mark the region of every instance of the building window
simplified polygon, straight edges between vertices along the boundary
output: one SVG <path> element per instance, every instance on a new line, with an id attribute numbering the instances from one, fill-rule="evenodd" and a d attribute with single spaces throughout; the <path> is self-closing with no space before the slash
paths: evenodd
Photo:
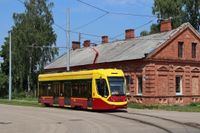
<path id="1" fill-rule="evenodd" d="M 178 57 L 181 58 L 183 57 L 183 42 L 178 42 Z"/>
<path id="2" fill-rule="evenodd" d="M 129 95 L 130 95 L 130 89 L 131 79 L 132 81 L 131 76 L 127 75 L 129 76 L 125 76 L 126 80 L 126 94 Z"/>
<path id="3" fill-rule="evenodd" d="M 180 76 L 176 76 L 176 95 L 181 95 L 182 93 L 182 77 Z"/>
<path id="4" fill-rule="evenodd" d="M 137 93 L 138 95 L 142 95 L 142 89 L 143 85 L 142 87 L 143 82 L 142 81 L 142 77 L 137 77 Z"/>
<path id="5" fill-rule="evenodd" d="M 197 43 L 192 43 L 192 58 L 196 58 L 196 49 Z"/>

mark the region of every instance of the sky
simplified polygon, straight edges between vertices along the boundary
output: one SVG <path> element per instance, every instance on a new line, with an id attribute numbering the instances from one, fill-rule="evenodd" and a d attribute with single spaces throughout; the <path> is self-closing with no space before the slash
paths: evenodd
<path id="1" fill-rule="evenodd" d="M 141 31 L 145 30 L 149 31 L 151 23 L 157 23 L 157 19 L 152 14 L 153 0 L 48 0 L 54 3 L 54 7 L 52 8 L 53 16 L 55 24 L 53 26 L 54 31 L 57 35 L 57 39 L 56 44 L 59 47 L 66 47 L 66 32 L 63 30 L 66 29 L 67 21 L 67 9 L 70 9 L 70 30 L 74 33 L 70 33 L 70 41 L 78 41 L 79 34 L 73 32 L 80 32 L 84 34 L 81 34 L 81 44 L 85 40 L 89 40 L 93 43 L 99 44 L 101 41 L 101 36 L 105 35 L 109 35 L 109 41 L 119 40 L 124 39 L 124 34 L 125 30 L 130 28 L 135 29 L 136 36 L 139 36 Z M 13 13 L 22 13 L 25 9 L 22 3 L 25 0 L 0 0 L 0 47 L 4 42 L 4 38 L 8 36 L 8 32 L 12 27 L 14 23 L 12 16 L 13 16 Z M 67 50 L 64 48 L 60 48 L 59 51 L 60 55 L 64 53 Z M 91 34 L 91 36 L 86 34 Z M 2 58 L 0 60 L 2 63 Z M 96 21 L 92 21 L 96 19 Z"/>

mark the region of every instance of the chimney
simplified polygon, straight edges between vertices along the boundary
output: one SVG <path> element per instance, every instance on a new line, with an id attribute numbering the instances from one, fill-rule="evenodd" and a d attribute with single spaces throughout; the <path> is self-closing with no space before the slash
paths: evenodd
<path id="1" fill-rule="evenodd" d="M 90 40 L 85 40 L 83 44 L 84 47 L 90 47 Z"/>
<path id="2" fill-rule="evenodd" d="M 73 50 L 80 49 L 80 42 L 76 41 L 72 41 L 72 48 Z"/>
<path id="3" fill-rule="evenodd" d="M 102 36 L 102 44 L 110 42 L 108 40 L 108 36 Z"/>
<path id="4" fill-rule="evenodd" d="M 126 30 L 125 31 L 125 40 L 134 38 L 135 37 L 134 33 L 134 29 L 128 29 Z"/>
<path id="5" fill-rule="evenodd" d="M 160 27 L 160 32 L 164 32 L 172 30 L 171 21 L 171 19 L 166 19 L 168 20 L 161 20 Z"/>

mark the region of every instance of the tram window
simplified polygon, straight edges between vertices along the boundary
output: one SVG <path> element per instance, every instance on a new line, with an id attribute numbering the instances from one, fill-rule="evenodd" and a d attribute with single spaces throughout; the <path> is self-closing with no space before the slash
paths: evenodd
<path id="1" fill-rule="evenodd" d="M 89 98 L 93 97 L 92 96 L 92 88 L 91 81 L 88 81 L 86 86 L 88 91 L 87 96 Z"/>
<path id="2" fill-rule="evenodd" d="M 47 91 L 46 89 L 47 95 L 48 96 L 52 96 L 53 93 L 52 86 L 49 82 L 47 85 Z"/>
<path id="3" fill-rule="evenodd" d="M 64 84 L 64 95 L 67 97 L 72 97 L 70 96 L 74 97 L 89 98 L 91 98 L 91 91 L 92 87 L 91 84 L 92 86 L 91 82 L 92 84 L 91 80 L 74 80 L 72 81 L 65 81 Z"/>
<path id="4" fill-rule="evenodd" d="M 108 95 L 108 88 L 106 82 L 106 80 L 104 79 L 97 79 L 96 82 L 98 93 L 100 95 L 103 97 L 107 97 Z"/>
<path id="5" fill-rule="evenodd" d="M 49 95 L 52 90 L 51 89 L 51 85 L 50 87 L 51 84 L 47 82 L 40 82 L 39 89 L 39 95 L 42 96 L 49 96 Z"/>
<path id="6" fill-rule="evenodd" d="M 60 86 L 60 96 L 64 96 L 64 85 L 61 81 Z"/>
<path id="7" fill-rule="evenodd" d="M 64 84 L 64 96 L 69 97 L 67 98 L 71 97 L 71 92 L 72 88 L 71 90 L 72 84 L 70 81 L 66 81 Z"/>
<path id="8" fill-rule="evenodd" d="M 59 83 L 55 83 L 52 85 L 53 95 L 54 97 L 58 97 L 59 95 Z"/>

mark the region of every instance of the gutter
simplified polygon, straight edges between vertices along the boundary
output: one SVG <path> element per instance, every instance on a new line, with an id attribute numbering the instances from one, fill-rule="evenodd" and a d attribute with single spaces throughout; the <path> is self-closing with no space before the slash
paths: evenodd
<path id="1" fill-rule="evenodd" d="M 93 61 L 93 64 L 96 64 L 97 59 L 99 55 L 99 53 L 95 48 L 91 48 L 95 53 L 95 57 Z"/>

